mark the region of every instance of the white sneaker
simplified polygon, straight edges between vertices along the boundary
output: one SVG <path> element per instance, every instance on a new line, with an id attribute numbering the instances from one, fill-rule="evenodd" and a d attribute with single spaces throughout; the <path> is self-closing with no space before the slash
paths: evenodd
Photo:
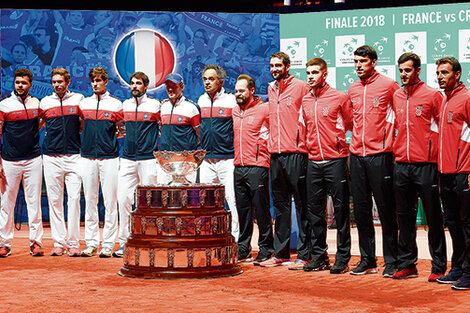
<path id="1" fill-rule="evenodd" d="M 102 247 L 101 252 L 100 250 L 99 257 L 102 258 L 110 258 L 112 255 L 112 249 L 108 247 Z"/>
<path id="2" fill-rule="evenodd" d="M 88 246 L 90 247 L 86 247 L 83 251 L 82 249 L 81 256 L 84 257 L 90 257 L 96 254 L 97 252 L 97 248 L 92 246 Z"/>
<path id="3" fill-rule="evenodd" d="M 113 254 L 113 257 L 119 258 L 123 258 L 123 247 L 120 247 L 119 249 L 114 252 L 113 252 L 112 256 Z"/>

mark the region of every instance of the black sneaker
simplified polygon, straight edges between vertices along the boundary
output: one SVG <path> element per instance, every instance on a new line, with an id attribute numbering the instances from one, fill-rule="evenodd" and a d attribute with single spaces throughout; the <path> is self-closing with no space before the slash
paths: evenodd
<path id="1" fill-rule="evenodd" d="M 330 270 L 330 274 L 341 274 L 346 273 L 349 269 L 348 265 L 343 263 L 338 262 L 338 263 L 335 262 L 333 266 L 332 266 Z"/>
<path id="2" fill-rule="evenodd" d="M 462 269 L 451 269 L 447 275 L 440 277 L 436 279 L 437 282 L 443 284 L 453 284 L 462 277 L 463 274 Z"/>
<path id="3" fill-rule="evenodd" d="M 386 265 L 383 271 L 382 276 L 385 278 L 393 278 L 393 276 L 397 271 L 397 266 L 393 264 L 386 264 Z"/>
<path id="4" fill-rule="evenodd" d="M 260 252 L 257 257 L 253 260 L 253 265 L 258 266 L 259 266 L 260 263 L 269 259 L 272 257 L 272 253 L 264 253 Z"/>
<path id="5" fill-rule="evenodd" d="M 462 275 L 459 279 L 452 284 L 451 288 L 455 290 L 470 290 L 470 276 L 464 275 Z"/>
<path id="6" fill-rule="evenodd" d="M 253 260 L 253 258 L 251 252 L 250 252 L 247 254 L 240 255 L 240 253 L 238 257 L 238 262 L 241 263 L 243 262 L 244 263 L 252 262 Z"/>
<path id="7" fill-rule="evenodd" d="M 361 261 L 358 266 L 351 270 L 350 273 L 352 275 L 360 275 L 373 274 L 377 273 L 377 269 L 376 265 L 372 265 L 365 261 Z"/>
<path id="8" fill-rule="evenodd" d="M 303 270 L 306 272 L 314 271 L 329 270 L 331 267 L 328 258 L 320 258 L 322 259 L 317 259 L 313 260 L 308 263 L 304 265 Z"/>

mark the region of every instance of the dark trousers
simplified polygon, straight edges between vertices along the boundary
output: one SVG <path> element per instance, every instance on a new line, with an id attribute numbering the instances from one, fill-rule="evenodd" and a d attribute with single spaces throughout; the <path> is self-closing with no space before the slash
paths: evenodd
<path id="1" fill-rule="evenodd" d="M 312 232 L 311 239 L 311 243 L 312 259 L 315 260 L 327 256 L 327 222 L 325 217 L 326 213 L 327 199 L 328 194 L 330 194 L 333 202 L 334 210 L 334 216 L 337 227 L 337 249 L 335 262 L 346 264 L 349 262 L 351 256 L 350 252 L 351 248 L 349 198 L 348 169 L 345 157 L 324 163 L 319 163 L 309 160 L 307 168 L 307 204 Z"/>
<path id="2" fill-rule="evenodd" d="M 246 252 L 251 250 L 251 242 L 253 231 L 254 216 L 256 216 L 259 232 L 258 246 L 262 255 L 269 255 L 273 253 L 273 238 L 272 219 L 270 211 L 269 186 L 269 169 L 264 167 L 250 166 L 235 166 L 234 171 L 234 181 L 235 197 L 239 220 L 240 230 L 238 242 L 239 250 Z"/>
<path id="3" fill-rule="evenodd" d="M 410 163 L 396 162 L 394 169 L 394 186 L 397 212 L 399 233 L 398 250 L 398 265 L 399 269 L 409 268 L 415 266 L 418 259 L 418 250 L 416 242 L 416 228 L 417 206 L 418 197 L 421 199 L 429 230 L 428 233 L 428 243 L 429 249 L 432 259 L 432 271 L 435 273 L 445 273 L 447 261 L 445 236 L 443 222 L 443 216 L 439 197 L 437 164 L 433 163 Z"/>
<path id="4" fill-rule="evenodd" d="M 439 174 L 439 181 L 440 193 L 444 211 L 444 224 L 448 229 L 451 236 L 453 251 L 451 261 L 451 269 L 463 269 L 465 275 L 470 275 L 470 192 L 468 182 L 468 174 Z"/>
<path id="5" fill-rule="evenodd" d="M 375 232 L 372 213 L 372 193 L 376 204 L 379 216 L 381 222 L 384 260 L 386 264 L 397 265 L 398 247 L 398 231 L 397 220 L 393 187 L 393 155 L 391 152 L 363 157 L 350 154 L 351 190 L 353 198 L 354 214 L 358 232 L 361 260 L 369 263 L 369 265 L 376 265 L 375 242 Z"/>
<path id="6" fill-rule="evenodd" d="M 271 176 L 271 188 L 275 218 L 274 237 L 274 253 L 277 258 L 290 258 L 291 213 L 292 205 L 292 197 L 294 198 L 299 232 L 297 247 L 298 259 L 310 260 L 309 249 L 310 234 L 308 218 L 306 206 L 306 170 L 308 158 L 307 154 L 293 153 L 282 153 L 280 154 L 271 154 L 271 166 L 270 170 Z"/>

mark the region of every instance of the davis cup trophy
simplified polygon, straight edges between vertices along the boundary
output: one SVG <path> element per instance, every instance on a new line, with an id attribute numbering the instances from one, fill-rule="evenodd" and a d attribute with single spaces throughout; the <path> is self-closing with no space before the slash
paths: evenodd
<path id="1" fill-rule="evenodd" d="M 124 264 L 118 274 L 126 277 L 145 278 L 163 278 L 167 279 L 186 278 L 210 278 L 236 275 L 242 272 L 241 267 L 237 264 L 238 256 L 237 244 L 231 233 L 231 213 L 225 210 L 225 197 L 224 186 L 220 184 L 195 184 L 188 181 L 185 176 L 194 173 L 201 163 L 206 153 L 203 149 L 195 151 L 163 151 L 153 152 L 165 172 L 173 177 L 172 182 L 166 185 L 159 184 L 154 186 L 137 186 L 135 194 L 135 210 L 131 214 L 131 233 L 124 247 Z"/>

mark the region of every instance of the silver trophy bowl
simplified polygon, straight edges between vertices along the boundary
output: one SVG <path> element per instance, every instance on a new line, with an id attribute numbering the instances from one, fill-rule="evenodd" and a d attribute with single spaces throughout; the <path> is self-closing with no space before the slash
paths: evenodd
<path id="1" fill-rule="evenodd" d="M 194 150 L 188 151 L 158 151 L 152 152 L 165 172 L 166 173 L 172 176 L 172 180 L 168 185 L 189 185 L 192 183 L 186 179 L 186 176 L 195 172 L 202 162 L 206 154 L 206 150 Z"/>

